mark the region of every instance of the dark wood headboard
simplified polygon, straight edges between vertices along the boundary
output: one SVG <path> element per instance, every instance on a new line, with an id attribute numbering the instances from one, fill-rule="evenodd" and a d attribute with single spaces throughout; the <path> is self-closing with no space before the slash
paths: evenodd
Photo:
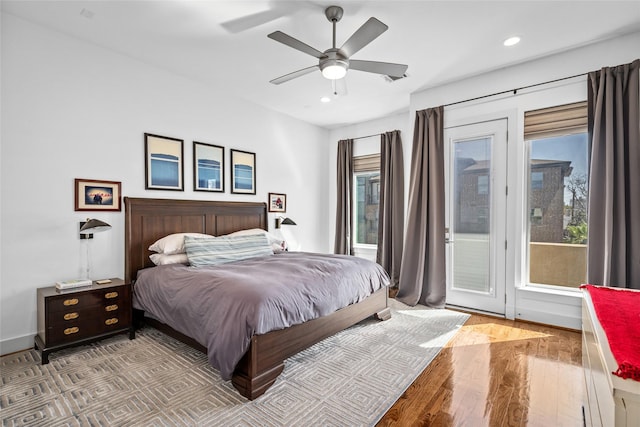
<path id="1" fill-rule="evenodd" d="M 258 228 L 267 229 L 267 203 L 183 200 L 136 198 L 124 197 L 125 211 L 125 280 L 129 282 L 136 279 L 138 270 L 154 265 L 148 257 L 151 253 L 147 248 L 153 243 L 160 238 L 172 233 L 185 232 L 203 233 L 217 236 L 248 228 Z"/>

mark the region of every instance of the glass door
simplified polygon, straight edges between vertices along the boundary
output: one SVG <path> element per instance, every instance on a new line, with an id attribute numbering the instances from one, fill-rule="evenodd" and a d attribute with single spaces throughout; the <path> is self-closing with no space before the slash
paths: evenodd
<path id="1" fill-rule="evenodd" d="M 446 206 L 447 276 L 447 304 L 467 308 L 501 314 L 505 314 L 505 266 L 506 244 L 506 199 L 507 119 L 497 120 L 454 127 L 445 129 Z"/>

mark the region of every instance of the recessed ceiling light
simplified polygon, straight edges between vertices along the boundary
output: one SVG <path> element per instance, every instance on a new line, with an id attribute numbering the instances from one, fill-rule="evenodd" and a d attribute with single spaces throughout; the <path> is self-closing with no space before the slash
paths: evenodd
<path id="1" fill-rule="evenodd" d="M 320 101 L 323 103 L 327 103 L 331 101 L 330 97 L 324 96 L 320 98 Z"/>
<path id="2" fill-rule="evenodd" d="M 84 8 L 83 8 L 80 13 L 80 15 L 88 19 L 92 19 L 94 15 L 94 12 L 88 9 Z"/>
<path id="3" fill-rule="evenodd" d="M 510 37 L 505 40 L 504 39 L 503 45 L 506 46 L 512 46 L 520 42 L 520 37 L 516 36 L 512 36 L 514 37 Z"/>

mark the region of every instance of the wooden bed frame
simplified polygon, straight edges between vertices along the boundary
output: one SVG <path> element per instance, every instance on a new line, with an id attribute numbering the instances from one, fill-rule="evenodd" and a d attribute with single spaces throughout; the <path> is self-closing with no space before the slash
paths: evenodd
<path id="1" fill-rule="evenodd" d="M 261 228 L 267 230 L 267 208 L 265 203 L 204 201 L 136 198 L 125 197 L 125 280 L 134 284 L 139 269 L 154 266 L 150 260 L 148 247 L 158 239 L 172 233 L 193 232 L 215 235 L 221 235 L 248 228 Z M 390 317 L 388 305 L 388 289 L 384 287 L 360 303 L 351 305 L 326 316 L 295 326 L 261 335 L 253 336 L 248 350 L 236 367 L 232 379 L 233 386 L 244 396 L 252 400 L 263 394 L 275 381 L 284 368 L 285 359 L 318 342 L 371 316 L 384 320 Z M 186 343 L 206 353 L 206 348 L 192 339 L 153 319 L 145 318 L 145 322 Z"/>

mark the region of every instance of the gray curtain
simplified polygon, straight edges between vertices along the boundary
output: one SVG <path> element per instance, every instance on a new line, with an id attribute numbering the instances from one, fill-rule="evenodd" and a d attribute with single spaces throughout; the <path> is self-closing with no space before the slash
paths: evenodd
<path id="1" fill-rule="evenodd" d="M 353 185 L 353 139 L 339 140 L 337 154 L 337 191 L 336 222 L 334 252 L 337 254 L 345 254 L 349 255 L 353 254 L 352 235 L 353 223 L 352 219 L 353 205 L 353 199 L 352 195 Z"/>
<path id="2" fill-rule="evenodd" d="M 402 257 L 404 225 L 404 173 L 402 143 L 399 130 L 381 133 L 381 145 L 380 156 L 381 160 L 380 171 L 380 189 L 378 229 L 377 262 L 388 272 L 391 279 L 391 286 L 398 287 Z"/>
<path id="3" fill-rule="evenodd" d="M 591 136 L 591 148 L 589 178 L 588 238 L 588 266 L 587 281 L 593 284 L 609 286 L 640 289 L 640 148 L 639 75 L 640 59 L 632 63 L 588 73 L 588 88 L 589 132 Z"/>
<path id="4" fill-rule="evenodd" d="M 416 112 L 412 152 L 407 230 L 402 261 L 397 299 L 409 305 L 423 304 L 428 306 L 441 308 L 445 305 L 446 290 L 444 174 L 443 106 Z"/>

